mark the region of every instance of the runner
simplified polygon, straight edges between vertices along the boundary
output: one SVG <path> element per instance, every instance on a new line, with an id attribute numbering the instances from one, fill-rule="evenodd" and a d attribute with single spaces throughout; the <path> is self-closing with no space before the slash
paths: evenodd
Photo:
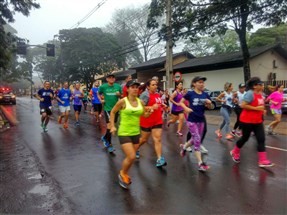
<path id="1" fill-rule="evenodd" d="M 122 167 L 118 175 L 119 183 L 123 188 L 127 189 L 131 182 L 128 172 L 134 162 L 135 158 L 136 152 L 139 146 L 140 134 L 140 116 L 144 114 L 144 109 L 143 105 L 138 97 L 139 87 L 140 83 L 130 80 L 132 81 L 127 82 L 127 90 L 128 96 L 118 101 L 114 107 L 111 112 L 110 118 L 111 122 L 111 133 L 115 134 L 116 130 L 114 120 L 117 113 L 120 112 L 120 123 L 118 131 L 119 142 L 124 153 L 125 157 L 122 163 Z M 148 117 L 148 112 L 145 112 L 145 117 Z"/>
<path id="2" fill-rule="evenodd" d="M 221 124 L 219 129 L 215 131 L 216 134 L 219 139 L 220 137 L 221 139 L 222 135 L 221 131 L 224 127 L 226 135 L 225 138 L 228 140 L 232 140 L 233 138 L 233 137 L 230 132 L 230 117 L 233 105 L 234 98 L 232 90 L 233 90 L 233 86 L 232 83 L 226 82 L 224 86 L 224 92 L 221 93 L 216 99 L 216 100 L 221 102 L 222 104 L 222 106 L 220 110 L 220 113 L 223 118 L 223 122 Z"/>
<path id="3" fill-rule="evenodd" d="M 270 123 L 267 127 L 267 131 L 269 135 L 275 135 L 274 129 L 276 128 L 281 121 L 282 113 L 281 106 L 282 108 L 282 102 L 286 101 L 286 97 L 284 100 L 283 89 L 284 91 L 284 85 L 277 85 L 276 87 L 276 91 L 267 97 L 266 102 L 269 102 L 270 104 L 270 108 L 271 112 L 275 119 L 275 120 Z"/>
<path id="4" fill-rule="evenodd" d="M 98 123 L 101 116 L 102 109 L 102 105 L 100 99 L 99 101 L 98 95 L 99 85 L 99 81 L 95 81 L 94 84 L 93 88 L 91 89 L 89 94 L 91 98 L 92 102 L 93 110 L 94 110 L 93 112 L 96 118 L 96 120 Z"/>
<path id="5" fill-rule="evenodd" d="M 140 98 L 143 102 L 144 105 L 152 112 L 150 116 L 146 118 L 142 116 L 140 120 L 141 131 L 140 146 L 147 142 L 148 139 L 151 134 L 153 139 L 155 151 L 157 156 L 156 167 L 161 167 L 167 165 L 165 159 L 162 155 L 162 144 L 161 140 L 162 132 L 162 126 L 163 122 L 162 117 L 162 109 L 163 103 L 162 105 L 161 99 L 158 93 L 157 92 L 157 83 L 156 81 L 151 79 L 146 84 L 147 90 L 143 92 L 140 96 Z M 139 157 L 139 154 L 136 156 Z"/>
<path id="6" fill-rule="evenodd" d="M 252 77 L 247 83 L 247 88 L 249 89 L 244 96 L 241 106 L 242 112 L 240 116 L 240 120 L 242 128 L 242 137 L 237 141 L 235 146 L 232 151 L 230 151 L 232 158 L 235 163 L 240 163 L 240 150 L 248 140 L 252 131 L 254 132 L 257 142 L 258 159 L 258 163 L 259 167 L 270 167 L 275 165 L 268 160 L 265 150 L 265 137 L 263 121 L 263 116 L 266 112 L 264 103 L 264 99 L 262 94 L 264 87 L 264 83 L 257 77 Z"/>
<path id="7" fill-rule="evenodd" d="M 172 116 L 172 119 L 167 122 L 167 124 L 168 128 L 170 124 L 175 122 L 178 121 L 178 128 L 176 134 L 179 136 L 183 136 L 182 132 L 182 128 L 184 120 L 184 113 L 183 109 L 180 105 L 179 103 L 183 97 L 183 91 L 182 93 L 183 87 L 182 81 L 181 83 L 180 81 L 177 85 L 175 90 L 170 97 L 170 102 L 173 103 L 171 112 Z"/>
<path id="8" fill-rule="evenodd" d="M 38 91 L 38 92 L 35 96 L 39 101 L 40 99 L 40 105 L 39 103 L 40 108 L 41 122 L 41 126 L 44 132 L 46 132 L 48 131 L 47 126 L 49 122 L 50 117 L 52 114 L 52 102 L 51 102 L 54 96 L 54 93 L 52 89 L 50 89 L 50 83 L 49 81 L 45 81 L 44 83 L 44 87 Z"/>
<path id="9" fill-rule="evenodd" d="M 83 94 L 84 96 L 82 100 L 84 107 L 84 114 L 87 110 L 88 98 L 89 94 L 90 93 L 88 93 L 86 88 L 83 89 Z"/>
<path id="10" fill-rule="evenodd" d="M 82 99 L 84 98 L 84 94 L 83 93 L 80 89 L 80 83 L 76 83 L 75 85 L 75 89 L 73 90 L 72 97 L 73 101 L 73 105 L 75 116 L 75 121 L 76 119 L 75 125 L 78 126 L 80 125 L 79 120 L 79 116 L 81 111 L 82 105 Z"/>
<path id="11" fill-rule="evenodd" d="M 69 88 L 68 82 L 64 82 L 63 87 L 58 93 L 56 97 L 56 98 L 58 102 L 60 112 L 60 116 L 58 118 L 58 123 L 61 124 L 62 124 L 62 118 L 64 118 L 64 121 L 63 128 L 67 129 L 68 127 L 68 120 L 70 108 L 71 92 L 71 91 Z"/>
<path id="12" fill-rule="evenodd" d="M 231 132 L 232 135 L 235 136 L 241 137 L 242 135 L 240 121 L 239 122 L 240 115 L 242 111 L 241 104 L 244 96 L 246 92 L 245 90 L 246 88 L 244 83 L 240 83 L 238 87 L 239 89 L 236 93 L 236 95 L 234 99 L 235 102 L 234 111 L 235 112 L 237 117 L 236 122 L 234 125 L 233 130 Z"/>
<path id="13" fill-rule="evenodd" d="M 111 140 L 110 125 L 110 113 L 113 108 L 121 96 L 122 90 L 120 85 L 116 83 L 115 82 L 115 76 L 112 74 L 108 74 L 106 77 L 107 83 L 104 84 L 100 86 L 98 91 L 97 93 L 100 100 L 103 105 L 104 103 L 104 112 L 107 125 L 107 130 L 105 134 L 101 138 L 105 146 L 111 154 L 114 150 Z M 116 114 L 115 118 L 114 119 L 116 124 L 118 114 Z M 101 97 L 102 94 L 104 97 L 104 101 Z"/>
<path id="14" fill-rule="evenodd" d="M 121 88 L 122 86 L 122 97 L 126 97 L 127 95 L 127 88 L 126 84 L 131 80 L 132 80 L 132 76 L 130 75 L 128 75 L 125 80 L 123 84 L 122 82 Z"/>
<path id="15" fill-rule="evenodd" d="M 204 130 L 205 118 L 204 113 L 207 106 L 210 110 L 212 107 L 212 103 L 210 98 L 208 94 L 204 92 L 206 77 L 197 76 L 193 78 L 191 85 L 194 87 L 194 91 L 190 91 L 184 95 L 180 102 L 181 105 L 187 113 L 189 113 L 187 124 L 192 137 L 192 140 L 183 145 L 182 143 L 180 146 L 181 150 L 180 152 L 181 156 L 184 156 L 186 152 L 186 148 L 190 146 L 192 141 L 194 147 L 195 153 L 196 158 L 198 162 L 198 171 L 207 171 L 210 167 L 203 161 L 200 149 L 201 143 L 201 139 L 203 135 Z M 189 108 L 184 104 L 185 100 L 189 100 Z"/>

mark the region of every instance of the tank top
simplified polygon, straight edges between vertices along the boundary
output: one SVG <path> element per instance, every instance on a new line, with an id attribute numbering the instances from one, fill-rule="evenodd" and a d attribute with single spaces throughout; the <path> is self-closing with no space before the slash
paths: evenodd
<path id="1" fill-rule="evenodd" d="M 243 109 L 241 114 L 240 117 L 240 122 L 246 123 L 257 124 L 262 123 L 263 121 L 263 111 L 259 111 Z M 262 95 L 263 94 L 259 94 L 253 93 L 253 101 L 250 103 L 248 104 L 255 107 L 264 105 L 264 99 Z"/>
<path id="2" fill-rule="evenodd" d="M 125 104 L 125 109 L 120 110 L 120 123 L 118 131 L 118 136 L 135 136 L 140 134 L 140 117 L 143 113 L 144 111 L 143 107 L 139 98 L 136 98 L 137 102 L 137 107 L 133 107 L 130 103 L 127 97 L 124 98 Z"/>
<path id="3" fill-rule="evenodd" d="M 154 111 L 148 118 L 142 116 L 140 120 L 140 125 L 145 128 L 149 128 L 154 126 L 163 124 L 162 115 L 162 101 L 159 94 L 157 93 L 149 93 L 149 97 L 148 104 L 145 105 L 147 106 L 151 106 L 155 104 L 158 104 L 159 106 L 159 108 L 155 110 Z"/>
<path id="4" fill-rule="evenodd" d="M 225 102 L 221 104 L 224 104 L 230 107 L 233 107 L 233 100 L 232 102 L 233 97 L 233 93 L 232 92 L 228 93 L 225 91 L 224 90 L 224 95 L 223 100 L 224 98 Z"/>
<path id="5" fill-rule="evenodd" d="M 181 92 L 177 92 L 177 94 L 173 100 L 178 103 L 180 102 L 183 97 L 183 94 Z M 180 106 L 173 104 L 172 105 L 172 111 L 179 112 L 179 111 L 183 111 L 183 108 Z"/>
<path id="6" fill-rule="evenodd" d="M 78 97 L 82 95 L 80 94 L 82 94 L 80 90 L 75 90 L 77 89 L 74 90 L 72 95 L 74 96 L 73 104 L 76 105 L 82 105 L 82 100 L 81 102 L 82 99 Z"/>

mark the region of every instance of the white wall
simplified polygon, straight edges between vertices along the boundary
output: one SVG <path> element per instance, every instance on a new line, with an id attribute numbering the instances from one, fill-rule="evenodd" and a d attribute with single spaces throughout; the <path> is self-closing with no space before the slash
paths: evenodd
<path id="1" fill-rule="evenodd" d="M 268 52 L 262 54 L 250 60 L 251 77 L 256 76 L 261 78 L 261 80 L 266 81 L 268 76 L 272 71 L 272 73 L 276 73 L 276 80 L 287 80 L 287 60 L 282 57 L 276 52 L 272 51 L 268 51 Z M 275 59 L 277 68 L 273 68 L 273 59 L 274 61 Z"/>
<path id="2" fill-rule="evenodd" d="M 190 84 L 192 79 L 196 76 L 203 76 L 207 78 L 207 80 L 205 83 L 205 87 L 211 91 L 216 90 L 223 90 L 224 84 L 227 82 L 233 83 L 234 90 L 237 90 L 240 83 L 244 83 L 244 79 L 243 70 L 240 66 L 240 68 L 236 68 L 220 70 L 209 71 L 192 73 L 187 74 L 183 74 L 183 84 L 184 88 L 190 88 Z"/>

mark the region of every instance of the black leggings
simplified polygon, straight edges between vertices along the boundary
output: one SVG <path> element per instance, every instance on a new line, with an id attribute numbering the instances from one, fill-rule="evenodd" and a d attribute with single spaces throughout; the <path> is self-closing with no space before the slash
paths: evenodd
<path id="1" fill-rule="evenodd" d="M 242 148 L 243 146 L 248 140 L 252 131 L 254 132 L 257 142 L 257 148 L 258 152 L 265 152 L 265 136 L 264 127 L 263 123 L 255 124 L 245 123 L 241 123 L 242 133 L 242 137 L 238 140 L 236 144 L 238 148 Z"/>
<path id="2" fill-rule="evenodd" d="M 237 128 L 241 129 L 241 127 L 240 120 L 239 120 L 241 112 L 242 112 L 242 108 L 241 108 L 238 106 L 237 105 L 234 109 L 234 113 L 235 112 L 237 116 L 237 120 L 235 124 L 234 123 L 234 128 L 232 129 L 236 130 Z"/>
<path id="3" fill-rule="evenodd" d="M 201 138 L 201 144 L 203 144 L 203 141 L 206 135 L 207 131 L 207 124 L 205 116 L 204 118 L 204 128 Z M 186 141 L 189 141 L 191 138 L 191 134 L 189 131 L 187 135 Z"/>

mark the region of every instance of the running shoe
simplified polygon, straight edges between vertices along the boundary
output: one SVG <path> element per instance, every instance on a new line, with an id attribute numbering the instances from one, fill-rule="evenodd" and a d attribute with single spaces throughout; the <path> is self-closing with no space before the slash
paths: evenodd
<path id="1" fill-rule="evenodd" d="M 125 189 L 128 189 L 129 185 L 131 184 L 131 180 L 129 176 L 127 175 L 122 174 L 120 170 L 120 172 L 118 176 L 119 181 L 119 185 Z"/>
<path id="2" fill-rule="evenodd" d="M 176 134 L 176 135 L 180 136 L 184 136 L 183 135 L 181 132 L 177 131 Z"/>
<path id="3" fill-rule="evenodd" d="M 235 153 L 233 149 L 231 152 L 230 150 L 230 154 L 232 158 L 235 163 L 240 163 L 240 153 Z"/>
<path id="4" fill-rule="evenodd" d="M 242 131 L 236 131 L 236 136 L 240 138 L 241 136 L 242 138 Z"/>
<path id="5" fill-rule="evenodd" d="M 277 135 L 277 133 L 276 133 L 272 130 L 270 131 L 268 131 L 268 135 Z"/>
<path id="6" fill-rule="evenodd" d="M 60 115 L 58 118 L 58 123 L 61 124 L 62 124 L 62 117 Z"/>
<path id="7" fill-rule="evenodd" d="M 198 165 L 198 170 L 204 172 L 208 170 L 209 168 L 210 170 L 210 166 L 206 165 L 203 161 L 202 163 Z"/>
<path id="8" fill-rule="evenodd" d="M 138 151 L 140 150 L 136 151 L 136 159 L 139 159 L 140 157 L 140 151 Z"/>
<path id="9" fill-rule="evenodd" d="M 230 134 L 228 134 L 224 137 L 228 140 L 231 140 L 232 141 L 234 137 Z"/>
<path id="10" fill-rule="evenodd" d="M 190 146 L 186 148 L 186 151 L 191 152 L 192 152 L 192 147 Z"/>
<path id="11" fill-rule="evenodd" d="M 186 149 L 184 149 L 184 145 L 182 144 L 180 144 L 180 156 L 183 157 L 186 155 Z"/>
<path id="12" fill-rule="evenodd" d="M 202 145 L 200 145 L 200 149 L 201 153 L 206 154 L 208 154 L 208 150 Z"/>
<path id="13" fill-rule="evenodd" d="M 230 133 L 231 135 L 235 137 L 236 135 L 236 131 L 234 130 L 233 129 Z"/>
<path id="14" fill-rule="evenodd" d="M 108 148 L 107 148 L 109 153 L 111 153 L 115 151 L 114 147 L 111 145 L 109 145 Z"/>
<path id="15" fill-rule="evenodd" d="M 76 126 L 80 126 L 80 123 L 78 122 L 75 123 Z"/>
<path id="16" fill-rule="evenodd" d="M 266 160 L 260 161 L 258 162 L 258 166 L 263 168 L 266 167 L 270 167 L 274 166 L 274 163 L 273 163 L 267 159 Z"/>
<path id="17" fill-rule="evenodd" d="M 64 123 L 63 126 L 64 129 L 67 129 L 68 127 L 68 123 Z"/>
<path id="18" fill-rule="evenodd" d="M 162 156 L 158 159 L 157 159 L 156 163 L 156 167 L 160 167 L 168 165 L 167 164 L 167 162 L 165 160 L 163 156 Z"/>
<path id="19" fill-rule="evenodd" d="M 44 132 L 48 132 L 48 130 L 46 126 L 44 124 L 43 126 L 43 130 Z"/>
<path id="20" fill-rule="evenodd" d="M 218 130 L 216 130 L 215 133 L 216 134 L 218 138 L 222 138 L 222 135 L 220 131 Z"/>
<path id="21" fill-rule="evenodd" d="M 106 139 L 105 136 L 102 136 L 101 139 L 103 143 L 104 147 L 108 148 L 110 144 Z"/>

